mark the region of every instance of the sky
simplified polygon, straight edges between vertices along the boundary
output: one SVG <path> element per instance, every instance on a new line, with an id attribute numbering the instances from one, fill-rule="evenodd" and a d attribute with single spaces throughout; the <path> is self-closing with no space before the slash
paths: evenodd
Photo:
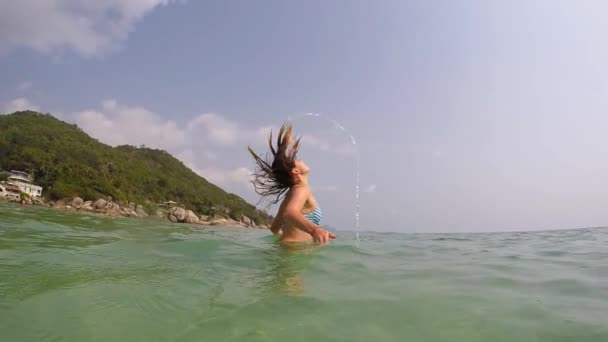
<path id="1" fill-rule="evenodd" d="M 484 1 L 404 1 L 400 0 L 270 1 L 118 0 L 96 1 L 56 0 L 0 1 L 0 113 L 28 109 L 51 113 L 66 122 L 76 123 L 87 133 L 109 145 L 132 144 L 165 149 L 205 178 L 255 204 L 259 200 L 248 181 L 255 165 L 245 149 L 249 145 L 263 154 L 268 133 L 290 117 L 302 141 L 301 157 L 311 166 L 310 184 L 330 227 L 354 229 L 356 166 L 360 164 L 360 224 L 362 230 L 409 232 L 452 232 L 534 230 L 608 225 L 608 82 L 607 3 L 603 1 Z"/>

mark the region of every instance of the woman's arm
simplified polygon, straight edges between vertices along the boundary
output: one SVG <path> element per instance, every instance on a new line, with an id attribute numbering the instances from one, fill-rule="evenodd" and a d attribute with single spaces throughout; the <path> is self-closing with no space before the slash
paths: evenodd
<path id="1" fill-rule="evenodd" d="M 270 228 L 271 232 L 275 235 L 279 234 L 279 232 L 281 228 L 282 218 L 277 213 L 277 215 L 273 220 Z"/>
<path id="2" fill-rule="evenodd" d="M 330 238 L 335 238 L 334 235 L 326 231 L 319 226 L 307 220 L 301 212 L 307 200 L 310 196 L 310 190 L 304 187 L 296 186 L 289 191 L 282 205 L 284 208 L 281 216 L 284 221 L 292 223 L 297 228 L 311 235 L 314 241 L 324 243 Z"/>
<path id="3" fill-rule="evenodd" d="M 277 214 L 272 221 L 272 223 L 270 226 L 270 230 L 272 234 L 277 235 L 281 229 L 283 225 L 284 220 L 283 219 L 283 214 L 285 211 L 285 205 L 288 201 L 283 201 L 279 207 Z"/>
<path id="4" fill-rule="evenodd" d="M 287 201 L 283 201 L 283 202 L 280 206 L 276 215 L 272 223 L 270 228 L 271 232 L 275 235 L 279 234 L 280 229 L 281 230 L 283 222 L 283 217 L 285 202 Z"/>

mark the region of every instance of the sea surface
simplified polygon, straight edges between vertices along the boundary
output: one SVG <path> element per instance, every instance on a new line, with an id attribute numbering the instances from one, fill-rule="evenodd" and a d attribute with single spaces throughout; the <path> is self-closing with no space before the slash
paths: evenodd
<path id="1" fill-rule="evenodd" d="M 266 230 L 180 225 L 154 220 L 113 218 L 4 203 L 0 203 L 0 341 L 403 341 L 608 341 L 608 228 L 531 232 L 469 234 L 436 234 L 362 233 L 360 241 L 356 241 L 352 232 L 338 232 L 338 238 L 329 245 L 281 247 Z"/>

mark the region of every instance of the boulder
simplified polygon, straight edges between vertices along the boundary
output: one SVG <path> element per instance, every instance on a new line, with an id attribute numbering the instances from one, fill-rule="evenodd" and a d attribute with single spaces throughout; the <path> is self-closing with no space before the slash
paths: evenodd
<path id="1" fill-rule="evenodd" d="M 72 207 L 73 207 L 77 209 L 81 209 L 82 206 L 84 202 L 82 198 L 78 197 L 75 197 L 72 201 L 71 203 Z"/>
<path id="2" fill-rule="evenodd" d="M 240 222 L 244 223 L 245 225 L 250 226 L 254 225 L 254 224 L 253 220 L 248 217 L 244 215 L 242 216 L 241 217 Z"/>
<path id="3" fill-rule="evenodd" d="M 185 223 L 192 223 L 194 224 L 199 222 L 199 218 L 194 213 L 192 210 L 187 210 L 186 212 L 186 216 L 184 220 Z"/>
<path id="4" fill-rule="evenodd" d="M 33 201 L 34 204 L 39 205 L 45 205 L 44 201 L 40 198 L 34 198 Z"/>
<path id="5" fill-rule="evenodd" d="M 135 209 L 135 213 L 140 217 L 147 217 L 148 215 L 148 214 L 141 205 L 137 205 Z"/>
<path id="6" fill-rule="evenodd" d="M 211 225 L 221 225 L 225 226 L 229 224 L 229 220 L 228 220 L 225 218 L 212 218 L 210 222 L 208 223 Z"/>
<path id="7" fill-rule="evenodd" d="M 66 205 L 64 201 L 63 200 L 59 200 L 55 202 L 54 202 L 52 206 L 53 206 L 53 208 L 65 209 Z"/>
<path id="8" fill-rule="evenodd" d="M 83 201 L 81 208 L 80 206 L 80 210 L 84 210 L 89 211 L 94 210 L 92 203 L 92 201 L 85 201 L 84 203 Z"/>
<path id="9" fill-rule="evenodd" d="M 200 215 L 199 218 L 198 224 L 205 225 L 210 225 L 210 217 L 205 215 Z"/>
<path id="10" fill-rule="evenodd" d="M 106 207 L 107 201 L 105 199 L 101 199 L 101 198 L 94 202 L 93 207 L 96 209 L 102 209 Z"/>
<path id="11" fill-rule="evenodd" d="M 123 215 L 123 213 L 119 205 L 115 203 L 111 202 L 109 202 L 106 204 L 105 211 L 106 215 L 113 216 L 119 216 Z"/>
<path id="12" fill-rule="evenodd" d="M 120 210 L 108 209 L 105 210 L 105 215 L 107 215 L 113 217 L 117 217 L 122 216 L 122 212 L 121 214 Z"/>
<path id="13" fill-rule="evenodd" d="M 119 209 L 122 216 L 128 217 L 130 213 L 130 209 L 129 208 L 119 207 L 121 209 Z"/>
<path id="14" fill-rule="evenodd" d="M 136 210 L 137 204 L 133 202 L 129 202 L 128 205 L 129 208 L 134 211 Z"/>
<path id="15" fill-rule="evenodd" d="M 180 207 L 174 207 L 169 210 L 169 214 L 175 216 L 179 223 L 180 222 L 184 222 L 184 221 L 186 217 L 186 210 Z"/>
<path id="16" fill-rule="evenodd" d="M 155 215 L 159 218 L 165 218 L 169 215 L 167 211 L 163 209 L 157 209 L 155 213 Z"/>
<path id="17" fill-rule="evenodd" d="M 171 222 L 176 223 L 178 222 L 177 218 L 174 215 L 170 214 L 169 213 L 168 217 Z"/>

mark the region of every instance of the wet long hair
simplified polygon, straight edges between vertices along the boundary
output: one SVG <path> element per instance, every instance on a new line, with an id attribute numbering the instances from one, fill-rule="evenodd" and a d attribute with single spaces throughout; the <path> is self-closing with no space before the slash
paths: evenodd
<path id="1" fill-rule="evenodd" d="M 264 159 L 259 156 L 249 146 L 248 149 L 257 164 L 251 181 L 257 193 L 262 196 L 260 201 L 266 198 L 274 196 L 269 204 L 275 204 L 279 202 L 287 190 L 294 185 L 294 181 L 291 172 L 295 166 L 300 140 L 299 138 L 292 137 L 292 124 L 288 122 L 282 125 L 278 133 L 276 141 L 276 149 L 273 143 L 273 135 L 271 130 L 268 141 L 270 153 L 267 153 Z"/>

